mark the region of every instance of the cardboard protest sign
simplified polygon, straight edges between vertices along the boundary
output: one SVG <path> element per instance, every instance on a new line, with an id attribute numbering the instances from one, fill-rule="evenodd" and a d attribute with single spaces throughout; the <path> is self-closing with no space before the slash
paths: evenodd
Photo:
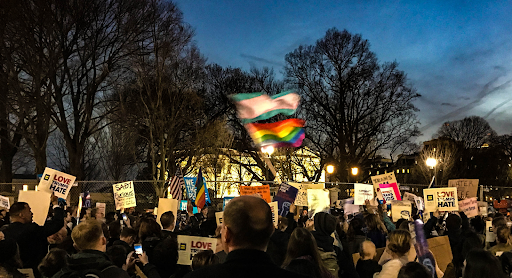
<path id="1" fill-rule="evenodd" d="M 374 196 L 374 189 L 373 185 L 369 184 L 354 183 L 354 204 L 357 205 L 363 205 L 365 204 L 365 200 L 373 200 Z"/>
<path id="2" fill-rule="evenodd" d="M 395 178 L 394 172 L 389 172 L 391 173 L 380 174 L 382 175 L 371 176 L 372 182 L 376 193 L 377 199 L 381 200 L 385 200 L 384 199 L 382 195 L 380 186 L 378 185 L 383 184 L 397 183 L 396 176 Z"/>
<path id="3" fill-rule="evenodd" d="M 492 221 L 486 221 L 486 242 L 494 242 L 496 239 L 496 235 L 493 230 L 492 227 Z"/>
<path id="4" fill-rule="evenodd" d="M 103 216 L 107 215 L 106 214 L 106 203 L 96 203 L 96 207 L 99 211 L 103 213 Z"/>
<path id="5" fill-rule="evenodd" d="M 223 211 L 219 212 L 217 212 L 215 213 L 217 226 L 220 227 L 218 226 L 222 225 L 223 221 Z"/>
<path id="6" fill-rule="evenodd" d="M 288 184 L 284 183 L 282 183 L 275 197 L 274 196 L 274 201 L 278 201 L 278 205 L 279 215 L 287 217 L 286 216 L 289 211 L 289 209 L 290 205 L 294 203 L 296 196 L 298 192 L 298 189 Z"/>
<path id="7" fill-rule="evenodd" d="M 437 209 L 440 211 L 458 211 L 459 207 L 457 197 L 457 188 L 451 187 L 445 187 L 443 188 L 424 189 L 424 194 L 425 210 L 432 212 L 436 211 Z"/>
<path id="8" fill-rule="evenodd" d="M 393 201 L 391 202 L 391 206 L 392 216 L 393 222 L 395 222 L 402 218 L 408 220 L 410 217 L 412 213 L 412 209 L 411 204 L 409 201 Z"/>
<path id="9" fill-rule="evenodd" d="M 267 184 L 268 185 L 254 186 L 240 186 L 240 196 L 251 195 L 258 195 L 268 203 L 271 202 L 270 191 L 269 185 Z"/>
<path id="10" fill-rule="evenodd" d="M 325 189 L 309 189 L 307 190 L 308 196 L 308 202 L 309 216 L 312 217 L 317 213 L 320 212 L 329 212 L 330 208 L 330 205 L 329 190 Z"/>
<path id="11" fill-rule="evenodd" d="M 478 215 L 479 215 L 479 208 L 476 196 L 472 198 L 467 198 L 463 200 L 459 201 L 459 207 L 461 211 L 465 213 L 468 218 L 474 217 Z"/>
<path id="12" fill-rule="evenodd" d="M 408 192 L 404 192 L 403 199 L 404 200 L 406 200 L 412 203 L 415 203 L 415 197 L 417 197 L 416 195 Z"/>
<path id="13" fill-rule="evenodd" d="M 381 191 L 383 198 L 386 202 L 390 202 L 396 200 L 402 200 L 401 197 L 398 187 L 397 183 L 392 183 L 388 184 L 380 184 L 379 187 Z"/>
<path id="14" fill-rule="evenodd" d="M 349 215 L 359 213 L 360 209 L 360 206 L 358 205 L 354 205 L 354 198 L 349 198 L 341 201 L 343 201 L 343 204 L 339 204 L 343 206 L 345 215 Z"/>
<path id="15" fill-rule="evenodd" d="M 269 203 L 269 205 L 271 209 L 272 213 L 272 217 L 275 229 L 278 225 L 278 217 L 279 219 L 278 210 L 278 202 L 276 201 Z"/>
<path id="16" fill-rule="evenodd" d="M 57 197 L 61 198 L 66 199 L 69 192 L 75 181 L 76 177 L 53 169 L 46 167 L 38 186 L 38 190 L 43 191 L 49 192 L 53 192 Z"/>
<path id="17" fill-rule="evenodd" d="M 0 195 L 0 207 L 7 209 L 11 208 L 10 207 L 10 201 L 8 197 L 5 197 Z"/>
<path id="18" fill-rule="evenodd" d="M 178 254 L 179 258 L 177 263 L 181 265 L 191 265 L 193 256 L 199 252 L 205 250 L 211 249 L 215 254 L 216 251 L 217 238 L 199 237 L 182 235 L 178 235 Z"/>
<path id="19" fill-rule="evenodd" d="M 44 226 L 48 213 L 49 208 L 51 199 L 51 193 L 44 191 L 19 191 L 18 202 L 26 202 L 30 207 L 33 214 L 33 222 L 34 222 L 41 226 Z"/>
<path id="20" fill-rule="evenodd" d="M 136 207 L 136 200 L 134 188 L 133 181 L 129 181 L 127 182 L 119 183 L 113 185 L 114 198 L 116 206 L 116 210 L 120 210 L 124 208 Z"/>
<path id="21" fill-rule="evenodd" d="M 458 198 L 459 201 L 468 198 L 477 197 L 479 179 L 458 179 L 456 180 L 449 180 L 448 183 L 448 187 L 455 187 L 457 188 Z"/>
<path id="22" fill-rule="evenodd" d="M 177 219 L 177 212 L 179 204 L 178 205 L 178 200 L 175 199 L 159 198 L 159 201 L 156 213 L 157 217 L 157 221 L 161 226 L 160 218 L 162 214 L 168 211 L 171 211 L 176 219 Z"/>

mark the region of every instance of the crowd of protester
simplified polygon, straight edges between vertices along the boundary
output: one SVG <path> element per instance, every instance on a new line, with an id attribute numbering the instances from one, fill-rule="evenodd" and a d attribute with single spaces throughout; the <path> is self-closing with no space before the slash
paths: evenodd
<path id="1" fill-rule="evenodd" d="M 225 208 L 222 226 L 217 226 L 214 207 L 206 207 L 195 215 L 190 201 L 186 211 L 166 212 L 161 215 L 159 224 L 153 212 L 141 212 L 135 208 L 105 214 L 99 208 L 84 209 L 77 215 L 77 208 L 61 208 L 56 198 L 52 198 L 48 219 L 43 226 L 33 223 L 30 205 L 22 202 L 13 203 L 9 210 L 0 210 L 0 277 L 26 277 L 18 269 L 32 269 L 36 277 L 145 277 L 150 278 L 193 277 L 304 277 L 331 278 L 335 277 L 376 278 L 436 277 L 440 278 L 509 277 L 512 271 L 512 248 L 509 216 L 497 213 L 484 217 L 478 216 L 470 219 L 462 212 L 432 213 L 423 227 L 426 237 L 448 236 L 453 259 L 442 272 L 436 263 L 434 274 L 419 262 L 415 247 L 415 237 L 413 221 L 420 218 L 421 212 L 414 208 L 411 218 L 392 222 L 384 205 L 373 206 L 367 203 L 363 212 L 348 216 L 338 209 L 308 215 L 307 208 L 300 211 L 292 204 L 286 217 L 279 217 L 278 226 L 274 227 L 271 209 L 260 197 L 244 196 L 232 200 Z M 190 235 L 217 239 L 216 252 L 209 250 L 199 252 L 193 258 L 191 266 L 178 264 L 178 235 Z M 485 221 L 492 221 L 492 230 L 496 237 L 496 242 L 486 242 Z M 142 254 L 135 253 L 134 246 L 141 244 Z M 379 248 L 384 248 L 381 257 L 377 256 Z M 359 254 L 359 259 L 354 263 L 353 254 Z"/>

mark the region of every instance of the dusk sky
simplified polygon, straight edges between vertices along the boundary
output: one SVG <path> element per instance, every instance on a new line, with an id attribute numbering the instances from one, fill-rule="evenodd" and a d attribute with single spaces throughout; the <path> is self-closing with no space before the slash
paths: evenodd
<path id="1" fill-rule="evenodd" d="M 512 1 L 271 1 L 267 0 L 247 1 L 177 0 L 177 4 L 184 14 L 184 18 L 196 31 L 195 41 L 208 62 L 249 70 L 251 65 L 273 67 L 278 77 L 282 77 L 285 55 L 302 44 L 311 45 L 324 36 L 327 29 L 334 27 L 338 29 L 360 34 L 369 41 L 380 62 L 397 61 L 400 65 L 400 69 L 406 72 L 410 82 L 422 96 L 414 103 L 420 110 L 418 117 L 421 122 L 420 128 L 423 134 L 418 141 L 429 140 L 443 122 L 474 115 L 484 117 L 499 134 L 512 133 Z"/>

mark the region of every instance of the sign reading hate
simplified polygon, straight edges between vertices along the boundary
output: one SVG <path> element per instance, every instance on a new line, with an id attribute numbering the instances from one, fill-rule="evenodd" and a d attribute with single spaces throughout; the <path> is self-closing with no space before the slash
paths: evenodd
<path id="1" fill-rule="evenodd" d="M 216 254 L 216 246 L 217 240 L 216 238 L 200 237 L 181 235 L 177 235 L 178 243 L 178 264 L 183 265 L 192 265 L 192 260 L 195 255 L 201 251 L 211 249 Z"/>
<path id="2" fill-rule="evenodd" d="M 114 198 L 116 206 L 116 210 L 120 210 L 124 208 L 136 207 L 136 200 L 133 183 L 132 181 L 128 181 L 128 182 L 119 183 L 113 185 Z"/>
<path id="3" fill-rule="evenodd" d="M 458 211 L 459 209 L 458 201 L 457 196 L 457 188 L 451 187 L 446 187 L 442 188 L 424 189 L 424 197 L 425 209 L 430 212 L 433 212 L 437 210 L 442 211 Z"/>
<path id="4" fill-rule="evenodd" d="M 463 200 L 467 198 L 477 197 L 479 179 L 459 179 L 455 180 L 449 180 L 448 183 L 448 187 L 455 187 L 457 188 L 458 198 L 459 200 Z"/>
<path id="5" fill-rule="evenodd" d="M 70 188 L 72 187 L 76 178 L 75 176 L 69 175 L 65 173 L 46 167 L 38 186 L 39 190 L 49 192 L 53 192 L 57 197 L 61 198 L 66 199 L 69 193 Z"/>

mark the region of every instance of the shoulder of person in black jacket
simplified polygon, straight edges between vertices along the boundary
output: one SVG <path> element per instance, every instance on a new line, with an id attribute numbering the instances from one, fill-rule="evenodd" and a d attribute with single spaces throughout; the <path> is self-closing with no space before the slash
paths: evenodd
<path id="1" fill-rule="evenodd" d="M 68 266 L 64 268 L 59 272 L 52 277 L 55 278 L 67 277 L 74 274 L 80 273 L 85 274 L 89 272 L 93 273 L 100 272 L 104 277 L 113 278 L 126 278 L 130 277 L 127 272 L 120 268 L 119 268 L 112 263 L 104 252 L 99 251 L 95 250 L 84 250 L 80 252 L 71 256 L 68 260 Z"/>

